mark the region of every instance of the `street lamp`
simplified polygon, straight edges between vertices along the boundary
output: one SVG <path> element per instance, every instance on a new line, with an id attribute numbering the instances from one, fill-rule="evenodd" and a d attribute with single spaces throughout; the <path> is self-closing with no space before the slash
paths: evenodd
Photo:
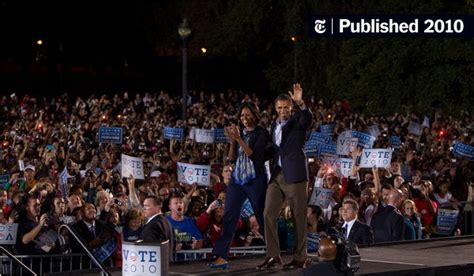
<path id="1" fill-rule="evenodd" d="M 183 44 L 182 45 L 182 120 L 186 120 L 187 98 L 188 98 L 187 85 L 187 51 L 186 44 L 187 40 L 191 33 L 191 29 L 189 27 L 188 22 L 186 18 L 184 18 L 181 24 L 180 24 L 178 28 L 178 32 L 181 38 Z"/>
<path id="2" fill-rule="evenodd" d="M 297 38 L 296 36 L 292 36 L 291 39 L 294 45 L 294 75 L 294 79 L 293 83 L 296 83 L 297 75 L 297 43 Z"/>

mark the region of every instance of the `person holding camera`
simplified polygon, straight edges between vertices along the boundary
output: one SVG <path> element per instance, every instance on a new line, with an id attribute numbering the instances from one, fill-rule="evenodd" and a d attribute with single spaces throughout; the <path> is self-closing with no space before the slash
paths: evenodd
<path id="1" fill-rule="evenodd" d="M 215 268 L 227 269 L 229 267 L 227 259 L 231 244 L 241 213 L 242 206 L 247 198 L 249 199 L 257 219 L 259 225 L 263 227 L 263 212 L 265 204 L 265 198 L 267 186 L 267 177 L 265 171 L 265 150 L 269 142 L 269 134 L 264 128 L 258 125 L 260 118 L 260 114 L 257 106 L 251 102 L 243 102 L 240 107 L 238 114 L 240 121 L 244 128 L 242 130 L 235 125 L 225 128 L 225 135 L 232 141 L 229 152 L 229 160 L 236 160 L 234 169 L 230 183 L 227 188 L 226 202 L 224 210 L 223 225 L 223 230 L 221 238 L 216 242 L 212 253 L 217 257 L 215 261 L 208 266 Z"/>

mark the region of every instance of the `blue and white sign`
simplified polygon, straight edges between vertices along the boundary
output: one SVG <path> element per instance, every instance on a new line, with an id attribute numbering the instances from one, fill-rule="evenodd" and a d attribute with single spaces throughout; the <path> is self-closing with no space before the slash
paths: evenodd
<path id="1" fill-rule="evenodd" d="M 357 138 L 352 138 L 352 130 L 348 130 L 343 132 L 338 136 L 337 140 L 336 149 L 336 153 L 339 155 L 348 155 L 357 148 L 358 140 Z"/>
<path id="2" fill-rule="evenodd" d="M 332 138 L 329 136 L 327 136 L 319 132 L 312 132 L 310 136 L 309 141 L 312 141 L 323 144 L 331 144 L 332 142 Z"/>
<path id="3" fill-rule="evenodd" d="M 193 185 L 191 184 L 197 183 L 198 185 L 209 186 L 210 184 L 210 165 L 199 165 L 177 162 L 177 178 L 178 182 Z"/>
<path id="4" fill-rule="evenodd" d="M 373 126 L 369 126 L 367 130 L 370 135 L 374 137 L 378 137 L 380 135 L 380 131 L 378 125 L 371 125 Z"/>
<path id="5" fill-rule="evenodd" d="M 436 231 L 438 234 L 449 235 L 451 234 L 458 221 L 459 210 L 455 210 L 439 208 L 438 210 Z"/>
<path id="6" fill-rule="evenodd" d="M 210 129 L 196 129 L 195 132 L 195 141 L 199 143 L 214 143 L 214 130 Z"/>
<path id="7" fill-rule="evenodd" d="M 59 175 L 59 185 L 61 194 L 64 199 L 67 199 L 69 195 L 68 194 L 69 190 L 68 183 L 68 178 L 71 176 L 68 174 L 67 167 L 66 165 L 63 170 Z"/>
<path id="8" fill-rule="evenodd" d="M 456 156 L 467 159 L 467 160 L 474 161 L 474 147 L 469 145 L 458 142 L 456 142 L 453 148 L 453 154 Z"/>
<path id="9" fill-rule="evenodd" d="M 18 226 L 17 222 L 12 224 L 0 224 L 0 245 L 12 245 L 16 244 L 17 236 Z"/>
<path id="10" fill-rule="evenodd" d="M 123 134 L 123 128 L 121 127 L 100 127 L 99 130 L 99 143 L 120 144 L 122 144 Z"/>
<path id="11" fill-rule="evenodd" d="M 320 125 L 321 133 L 324 135 L 330 137 L 332 137 L 334 132 L 335 126 L 335 124 L 334 123 L 330 124 Z"/>
<path id="12" fill-rule="evenodd" d="M 324 188 L 318 187 L 314 187 L 309 203 L 311 205 L 315 205 L 319 206 L 324 209 L 328 207 L 331 201 L 334 191 L 331 189 Z"/>
<path id="13" fill-rule="evenodd" d="M 0 188 L 5 188 L 5 187 L 9 182 L 10 177 L 9 176 L 8 174 L 3 174 L 1 175 L 0 176 Z"/>
<path id="14" fill-rule="evenodd" d="M 225 136 L 224 132 L 224 128 L 218 128 L 214 129 L 214 143 L 229 143 L 229 139 Z"/>
<path id="15" fill-rule="evenodd" d="M 408 127 L 408 132 L 417 136 L 421 136 L 423 129 L 423 127 L 418 123 L 414 122 L 410 122 L 409 126 Z"/>
<path id="16" fill-rule="evenodd" d="M 336 155 L 336 144 L 319 144 L 319 156 L 326 155 Z"/>
<path id="17" fill-rule="evenodd" d="M 430 121 L 429 117 L 425 116 L 424 115 L 424 119 L 422 125 L 423 127 L 430 128 Z"/>
<path id="18" fill-rule="evenodd" d="M 142 158 L 138 157 L 134 157 L 123 154 L 121 156 L 121 174 L 122 178 L 127 178 L 131 175 L 136 179 L 144 179 L 143 165 L 143 161 Z"/>
<path id="19" fill-rule="evenodd" d="M 342 176 L 346 178 L 350 176 L 352 169 L 353 160 L 350 158 L 340 158 L 336 156 L 324 156 L 323 161 L 326 165 L 330 166 L 333 171 L 340 177 Z"/>
<path id="20" fill-rule="evenodd" d="M 161 249 L 159 244 L 155 245 L 148 245 L 136 244 L 125 242 L 122 245 L 122 258 L 123 262 L 122 267 L 122 276 L 142 276 L 155 275 L 159 276 L 162 275 L 161 262 Z"/>
<path id="21" fill-rule="evenodd" d="M 319 149 L 318 145 L 320 144 L 314 141 L 307 141 L 305 142 L 304 151 L 307 157 L 318 157 Z"/>
<path id="22" fill-rule="evenodd" d="M 184 136 L 184 132 L 183 128 L 177 128 L 165 127 L 164 130 L 164 139 L 175 140 L 183 140 Z"/>
<path id="23" fill-rule="evenodd" d="M 399 149 L 401 146 L 401 141 L 400 137 L 396 136 L 391 136 L 390 141 L 391 147 L 395 149 Z"/>
<path id="24" fill-rule="evenodd" d="M 392 155 L 392 149 L 363 149 L 361 157 L 360 168 L 371 168 L 375 166 L 375 167 L 380 168 L 386 168 L 390 166 Z"/>
<path id="25" fill-rule="evenodd" d="M 368 149 L 372 148 L 376 138 L 368 134 L 353 130 L 352 133 L 352 137 L 358 139 L 358 147 L 360 147 L 364 149 Z"/>

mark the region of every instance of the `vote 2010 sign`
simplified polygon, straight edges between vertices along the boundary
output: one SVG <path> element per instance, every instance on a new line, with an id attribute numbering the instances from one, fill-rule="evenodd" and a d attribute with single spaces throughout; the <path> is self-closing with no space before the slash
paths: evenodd
<path id="1" fill-rule="evenodd" d="M 392 149 L 364 149 L 362 153 L 360 164 L 360 168 L 371 168 L 375 166 L 378 168 L 385 168 L 390 166 L 392 155 Z"/>
<path id="2" fill-rule="evenodd" d="M 122 177 L 125 178 L 129 177 L 131 175 L 136 179 L 144 179 L 143 164 L 142 158 L 129 156 L 122 153 L 121 158 L 121 169 Z"/>
<path id="3" fill-rule="evenodd" d="M 155 245 L 137 245 L 129 243 L 124 242 L 122 246 L 122 257 L 123 261 L 122 270 L 122 276 L 132 276 L 161 275 L 161 249 L 159 244 Z"/>
<path id="4" fill-rule="evenodd" d="M 210 186 L 210 165 L 199 165 L 177 162 L 177 172 L 178 182 L 189 184 L 197 183 L 199 185 Z"/>
<path id="5" fill-rule="evenodd" d="M 0 245 L 12 245 L 16 244 L 17 236 L 18 226 L 17 222 L 12 224 L 0 224 Z"/>
<path id="6" fill-rule="evenodd" d="M 323 162 L 327 165 L 329 165 L 332 169 L 339 176 L 349 177 L 352 170 L 352 164 L 353 162 L 351 158 L 340 158 L 336 156 L 330 156 L 326 155 L 325 157 L 324 155 Z"/>

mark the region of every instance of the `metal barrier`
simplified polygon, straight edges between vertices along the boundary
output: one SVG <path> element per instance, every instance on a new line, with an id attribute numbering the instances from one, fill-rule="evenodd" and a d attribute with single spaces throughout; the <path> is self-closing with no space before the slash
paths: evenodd
<path id="1" fill-rule="evenodd" d="M 173 253 L 173 262 L 188 261 L 196 260 L 211 259 L 212 257 L 212 248 L 201 248 L 203 249 L 191 250 L 182 250 Z M 266 246 L 251 246 L 249 247 L 234 247 L 230 248 L 229 255 L 233 257 L 238 256 L 242 256 L 260 254 L 266 254 Z"/>
<path id="2" fill-rule="evenodd" d="M 47 273 L 64 272 L 87 269 L 92 269 L 93 267 L 87 256 L 82 254 L 64 254 L 60 255 L 20 255 L 14 256 L 19 260 L 34 271 L 39 275 L 43 275 Z M 0 269 L 1 275 L 30 275 L 30 273 L 25 269 L 19 266 L 8 256 L 2 255 L 0 259 L 2 265 Z"/>

